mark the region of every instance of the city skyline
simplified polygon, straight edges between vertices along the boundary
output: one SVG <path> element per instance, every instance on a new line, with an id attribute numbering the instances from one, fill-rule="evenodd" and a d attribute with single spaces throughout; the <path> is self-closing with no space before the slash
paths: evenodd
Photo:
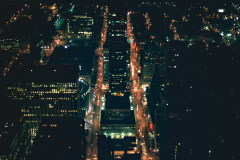
<path id="1" fill-rule="evenodd" d="M 240 160 L 240 155 L 238 151 L 240 115 L 240 80 L 238 75 L 240 67 L 240 2 L 233 0 L 227 1 L 215 1 L 187 0 L 183 1 L 171 0 L 128 0 L 106 1 L 93 0 L 69 1 L 65 0 L 53 1 L 33 0 L 25 1 L 19 0 L 4 1 L 0 0 L 0 113 L 0 160 L 35 160 L 39 159 L 54 160 L 113 160 L 118 159 L 129 160 Z"/>

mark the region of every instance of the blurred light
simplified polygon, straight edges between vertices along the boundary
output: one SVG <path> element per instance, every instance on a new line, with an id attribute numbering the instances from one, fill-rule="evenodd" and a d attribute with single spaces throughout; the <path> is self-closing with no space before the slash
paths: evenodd
<path id="1" fill-rule="evenodd" d="M 226 11 L 223 9 L 218 9 L 219 14 L 220 13 L 224 13 Z"/>

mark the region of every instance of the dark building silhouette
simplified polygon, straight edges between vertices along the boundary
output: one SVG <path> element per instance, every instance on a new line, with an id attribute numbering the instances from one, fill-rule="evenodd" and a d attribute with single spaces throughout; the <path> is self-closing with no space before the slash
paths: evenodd
<path id="1" fill-rule="evenodd" d="M 107 50 L 109 54 L 104 56 L 109 56 L 109 87 L 110 92 L 126 92 L 126 81 L 129 80 L 129 66 L 130 60 L 129 62 L 130 56 L 130 46 L 127 41 L 126 34 L 126 26 L 127 28 L 126 19 L 126 15 L 124 11 L 120 12 L 110 7 L 110 9 L 108 17 L 108 26 L 107 39 L 105 47 L 108 47 L 104 49 Z"/>
<path id="2" fill-rule="evenodd" d="M 4 79 L 2 85 L 7 89 L 8 97 L 14 101 L 12 102 L 19 107 L 26 118 L 27 123 L 29 123 L 31 127 L 31 133 L 34 138 L 39 125 L 43 117 L 80 117 L 85 114 L 84 109 L 82 105 L 83 101 L 80 95 L 80 91 L 82 90 L 82 86 L 79 80 L 79 70 L 78 66 L 21 66 L 19 67 L 13 68 L 6 78 Z"/>
<path id="3" fill-rule="evenodd" d="M 98 138 L 98 159 L 101 160 L 113 160 L 114 158 L 114 144 L 110 137 L 106 137 L 105 135 L 99 135 Z"/>
<path id="4" fill-rule="evenodd" d="M 140 154 L 125 154 L 123 158 L 123 160 L 141 160 L 141 158 Z"/>
<path id="5" fill-rule="evenodd" d="M 55 159 L 55 160 L 59 159 L 66 160 L 73 160 L 77 159 L 84 160 L 86 159 L 85 154 L 85 132 L 84 128 L 85 124 L 84 120 L 79 118 L 59 117 L 61 118 L 52 117 L 51 118 L 47 118 L 42 121 L 41 126 L 34 141 L 34 142 L 31 155 L 29 157 L 30 160 L 34 159 L 35 160 L 43 160 L 41 159 L 51 160 Z"/>

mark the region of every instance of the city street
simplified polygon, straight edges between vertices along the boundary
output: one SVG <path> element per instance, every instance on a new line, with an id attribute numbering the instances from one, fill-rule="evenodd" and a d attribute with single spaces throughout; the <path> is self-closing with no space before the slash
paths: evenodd
<path id="1" fill-rule="evenodd" d="M 98 148 L 97 141 L 97 136 L 100 131 L 100 125 L 101 105 L 101 99 L 104 95 L 106 93 L 102 90 L 103 82 L 103 46 L 106 40 L 107 26 L 107 17 L 108 9 L 106 6 L 104 9 L 103 16 L 104 18 L 103 23 L 103 27 L 101 31 L 101 39 L 98 47 L 95 52 L 96 56 L 99 56 L 97 70 L 97 77 L 96 84 L 94 89 L 92 89 L 92 107 L 90 111 L 89 110 L 85 119 L 86 121 L 91 123 L 93 124 L 91 129 L 90 130 L 89 135 L 90 135 L 87 140 L 88 143 L 86 148 L 87 154 L 86 156 L 88 160 L 92 160 L 97 159 L 98 151 L 97 153 Z"/>
<path id="2" fill-rule="evenodd" d="M 149 142 L 150 142 L 149 132 L 151 119 L 149 115 L 148 114 L 147 106 L 143 104 L 143 100 L 145 96 L 145 94 L 140 84 L 140 80 L 138 74 L 139 67 L 140 63 L 138 59 L 139 54 L 137 45 L 134 38 L 133 29 L 131 22 L 130 17 L 131 12 L 128 12 L 127 21 L 127 29 L 128 39 L 131 43 L 130 60 L 130 65 L 131 65 L 130 69 L 130 73 L 131 73 L 130 77 L 133 83 L 132 84 L 131 93 L 132 93 L 135 116 L 137 121 L 136 123 L 137 131 L 136 135 L 140 141 L 139 142 L 141 147 L 142 155 L 142 160 L 148 160 L 155 159 L 152 155 Z"/>

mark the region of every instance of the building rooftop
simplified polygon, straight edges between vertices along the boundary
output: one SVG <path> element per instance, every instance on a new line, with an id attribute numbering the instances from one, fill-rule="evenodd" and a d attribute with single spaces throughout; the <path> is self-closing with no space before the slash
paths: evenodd
<path id="1" fill-rule="evenodd" d="M 104 111 L 106 110 L 102 111 L 101 112 L 101 124 L 135 124 L 134 113 L 135 112 L 130 110 L 128 111 L 115 110 L 109 111 Z"/>
<path id="2" fill-rule="evenodd" d="M 50 65 L 42 66 L 30 65 L 32 66 L 17 66 L 9 71 L 7 78 L 8 81 L 16 81 L 18 82 L 23 81 L 27 82 L 30 81 L 30 82 L 34 81 L 38 82 L 57 81 L 63 82 L 61 81 L 70 81 L 68 80 L 72 79 L 72 81 L 77 81 L 77 79 L 79 71 L 79 67 L 77 66 L 54 66 Z M 68 77 L 66 78 L 63 77 Z"/>
<path id="3" fill-rule="evenodd" d="M 119 96 L 113 95 L 112 94 L 108 92 L 107 94 L 106 92 L 106 109 L 130 109 L 130 106 L 129 93 L 124 93 L 124 94 L 122 97 L 119 93 Z"/>

